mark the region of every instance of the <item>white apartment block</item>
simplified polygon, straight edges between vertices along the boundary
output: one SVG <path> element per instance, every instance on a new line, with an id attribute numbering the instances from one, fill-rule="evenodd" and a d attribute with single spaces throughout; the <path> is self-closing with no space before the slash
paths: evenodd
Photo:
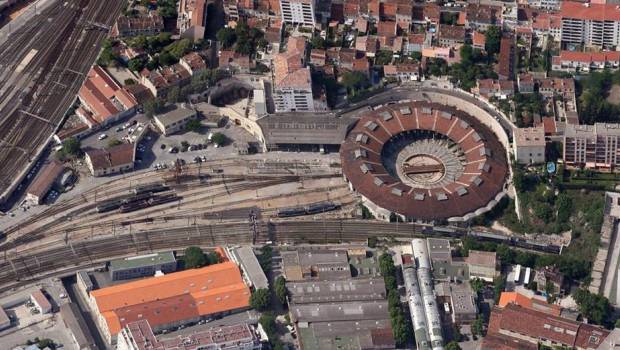
<path id="1" fill-rule="evenodd" d="M 527 165 L 532 164 L 540 164 L 545 162 L 545 149 L 546 145 L 543 126 L 527 128 L 517 128 L 514 133 L 513 144 L 515 159 L 518 163 Z"/>
<path id="2" fill-rule="evenodd" d="M 314 0 L 280 0 L 281 13 L 283 22 L 290 24 L 297 24 L 305 26 L 314 26 L 315 22 L 315 5 Z"/>
<path id="3" fill-rule="evenodd" d="M 615 50 L 620 44 L 620 8 L 613 4 L 595 4 L 564 1 L 561 6 L 561 16 L 562 20 L 561 33 L 561 41 L 568 44 L 583 45 L 590 47 L 604 48 Z"/>
<path id="4" fill-rule="evenodd" d="M 314 103 L 311 89 L 302 89 L 291 87 L 276 87 L 274 94 L 274 101 L 276 112 L 314 111 Z"/>

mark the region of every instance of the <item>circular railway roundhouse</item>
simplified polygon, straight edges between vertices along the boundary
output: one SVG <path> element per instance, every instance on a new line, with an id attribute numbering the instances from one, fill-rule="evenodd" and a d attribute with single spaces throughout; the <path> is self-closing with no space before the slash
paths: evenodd
<path id="1" fill-rule="evenodd" d="M 505 185 L 508 174 L 507 151 L 497 135 L 480 118 L 449 105 L 423 101 L 403 102 L 379 107 L 363 115 L 348 134 L 340 149 L 343 173 L 352 189 L 362 195 L 363 203 L 378 219 L 388 220 L 396 215 L 408 221 L 466 221 L 491 209 L 506 194 Z"/>

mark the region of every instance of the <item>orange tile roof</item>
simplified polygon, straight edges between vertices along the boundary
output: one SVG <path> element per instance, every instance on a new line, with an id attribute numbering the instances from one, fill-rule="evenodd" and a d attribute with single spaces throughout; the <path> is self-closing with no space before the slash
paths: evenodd
<path id="1" fill-rule="evenodd" d="M 560 316 L 561 309 L 558 305 L 550 304 L 540 300 L 536 299 L 530 298 L 522 294 L 515 292 L 502 292 L 498 305 L 503 308 L 510 304 L 515 304 L 525 308 L 542 312 L 552 315 L 556 316 Z"/>
<path id="2" fill-rule="evenodd" d="M 615 4 L 598 4 L 590 3 L 588 4 L 579 2 L 567 1 L 562 1 L 560 14 L 562 18 L 572 18 L 584 20 L 606 21 L 620 21 L 620 8 Z"/>
<path id="3" fill-rule="evenodd" d="M 243 282 L 238 266 L 232 262 L 225 262 L 211 266 L 174 273 L 159 277 L 154 277 L 96 290 L 91 292 L 99 311 L 105 319 L 111 334 L 117 334 L 125 324 L 141 319 L 146 319 L 154 326 L 166 324 L 186 319 L 249 307 L 250 290 Z"/>
<path id="4" fill-rule="evenodd" d="M 79 91 L 80 98 L 84 101 L 88 109 L 93 112 L 95 120 L 100 123 L 113 116 L 119 113 L 124 109 L 134 108 L 138 103 L 133 96 L 128 92 L 120 87 L 108 74 L 104 69 L 99 66 L 94 66 L 89 72 L 85 81 Z"/>

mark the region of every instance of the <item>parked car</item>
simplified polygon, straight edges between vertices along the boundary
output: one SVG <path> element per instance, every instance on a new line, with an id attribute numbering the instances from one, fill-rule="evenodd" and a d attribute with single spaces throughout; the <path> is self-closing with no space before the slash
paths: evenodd
<path id="1" fill-rule="evenodd" d="M 105 139 L 106 137 L 107 139 L 107 134 L 103 134 L 99 135 L 98 139 L 101 140 Z"/>

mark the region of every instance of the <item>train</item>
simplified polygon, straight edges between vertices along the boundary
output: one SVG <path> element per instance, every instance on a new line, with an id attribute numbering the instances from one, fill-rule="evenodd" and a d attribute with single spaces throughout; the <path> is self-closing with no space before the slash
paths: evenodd
<path id="1" fill-rule="evenodd" d="M 157 183 L 155 184 L 146 185 L 135 187 L 137 188 L 132 189 L 132 193 L 136 195 L 142 194 L 145 193 L 155 193 L 162 192 L 170 190 L 170 187 L 162 184 Z"/>
<path id="2" fill-rule="evenodd" d="M 341 206 L 331 202 L 325 202 L 323 203 L 319 203 L 313 204 L 303 207 L 299 207 L 287 208 L 278 210 L 277 215 L 279 217 L 290 217 L 308 215 L 312 215 L 325 212 L 336 210 Z"/>
<path id="3" fill-rule="evenodd" d="M 521 237 L 507 236 L 493 233 L 476 231 L 470 231 L 468 235 L 480 240 L 506 244 L 507 245 L 525 249 L 539 251 L 547 253 L 560 254 L 562 247 L 557 245 L 539 242 Z"/>
<path id="4" fill-rule="evenodd" d="M 150 198 L 137 201 L 121 205 L 119 209 L 119 213 L 126 213 L 150 207 L 175 201 L 181 198 L 175 194 L 165 194 L 161 195 L 152 196 L 152 194 Z"/>

